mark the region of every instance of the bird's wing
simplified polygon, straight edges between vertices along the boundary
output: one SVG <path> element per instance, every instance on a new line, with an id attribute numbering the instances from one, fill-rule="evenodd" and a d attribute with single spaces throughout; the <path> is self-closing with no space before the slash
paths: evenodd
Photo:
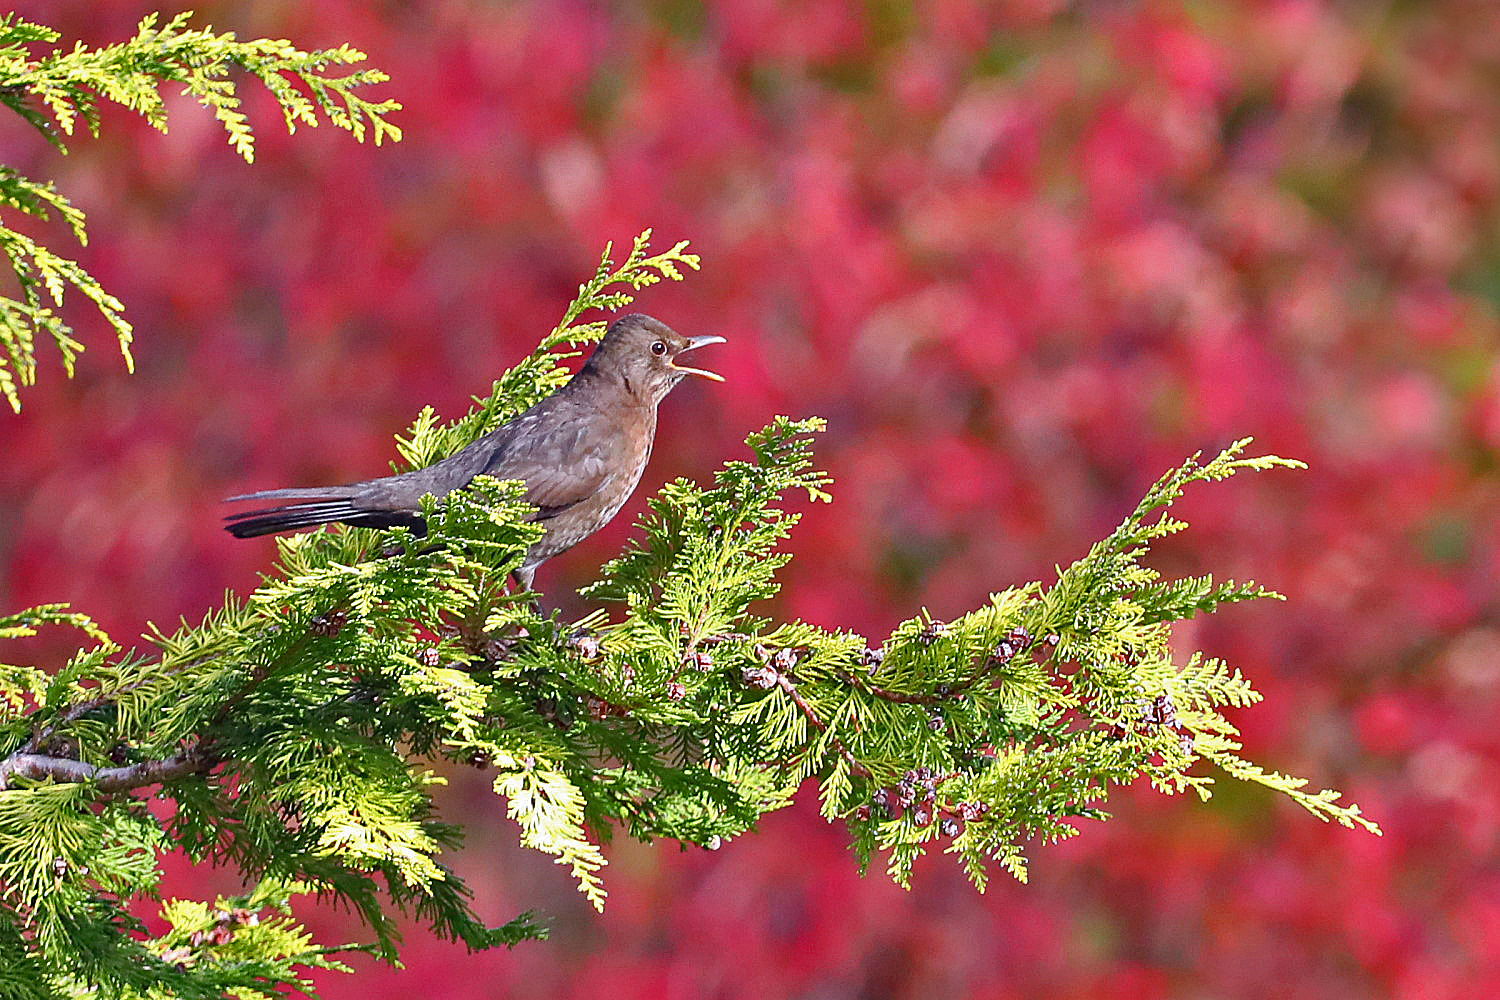
<path id="1" fill-rule="evenodd" d="M 524 480 L 527 485 L 524 499 L 539 508 L 538 520 L 548 519 L 590 498 L 606 485 L 611 473 L 613 452 L 619 447 L 618 435 L 604 416 L 597 412 L 575 412 L 565 414 L 536 415 L 533 426 L 525 426 L 534 419 L 525 414 L 516 421 L 503 446 L 496 449 L 481 472 L 494 478 Z"/>

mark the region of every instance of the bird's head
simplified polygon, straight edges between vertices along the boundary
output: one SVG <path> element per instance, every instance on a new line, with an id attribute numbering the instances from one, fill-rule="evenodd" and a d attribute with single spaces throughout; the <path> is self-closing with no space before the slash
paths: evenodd
<path id="1" fill-rule="evenodd" d="M 723 382 L 723 377 L 713 372 L 684 365 L 680 361 L 682 355 L 705 345 L 726 342 L 721 336 L 684 337 L 657 319 L 643 314 L 627 314 L 613 321 L 584 368 L 620 379 L 628 392 L 655 405 L 688 374 Z"/>

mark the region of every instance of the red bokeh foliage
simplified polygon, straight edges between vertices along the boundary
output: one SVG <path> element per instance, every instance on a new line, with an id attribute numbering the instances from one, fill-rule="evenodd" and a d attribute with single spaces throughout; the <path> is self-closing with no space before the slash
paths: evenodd
<path id="1" fill-rule="evenodd" d="M 1081 553 L 1164 468 L 1242 435 L 1313 466 L 1203 489 L 1183 503 L 1194 528 L 1158 555 L 1162 570 L 1251 576 L 1288 594 L 1288 604 L 1233 609 L 1191 625 L 1186 639 L 1246 669 L 1269 699 L 1240 716 L 1253 757 L 1344 789 L 1386 828 L 1383 840 L 1324 826 L 1261 793 L 1227 786 L 1208 806 L 1127 791 L 1112 822 L 1038 858 L 1028 887 L 1000 881 L 982 898 L 941 857 L 923 865 L 911 894 L 855 873 L 839 832 L 799 806 L 715 854 L 616 843 L 604 917 L 585 913 L 561 871 L 520 851 L 479 777 L 460 776 L 447 805 L 474 833 L 456 862 L 496 920 L 535 904 L 555 916 L 554 940 L 478 957 L 412 932 L 404 969 L 324 977 L 326 996 L 563 997 L 1477 997 L 1490 995 L 1500 968 L 1500 768 L 1497 763 L 1500 386 L 1495 299 L 1500 293 L 1500 7 L 1487 0 L 1365 5 L 1324 0 L 933 0 L 913 4 L 777 0 L 632 3 L 199 2 L 197 23 L 320 46 L 351 41 L 391 74 L 406 141 L 377 151 L 326 128 L 284 136 L 268 99 L 247 91 L 260 138 L 253 168 L 233 156 L 208 116 L 183 103 L 164 137 L 119 111 L 63 160 L 15 120 L 0 125 L 7 163 L 58 182 L 89 214 L 94 240 L 81 257 L 130 307 L 140 373 L 126 377 L 83 307 L 73 313 L 94 344 L 74 382 L 49 369 L 20 417 L 0 416 L 0 608 L 69 599 L 123 637 L 252 587 L 270 544 L 237 543 L 218 529 L 216 498 L 250 488 L 364 478 L 391 458 L 390 434 L 428 401 L 450 416 L 548 329 L 602 243 L 654 225 L 662 242 L 691 237 L 706 266 L 683 285 L 650 290 L 638 304 L 686 332 L 727 335 L 714 361 L 730 382 L 681 390 L 669 401 L 648 482 L 707 473 L 773 412 L 828 416 L 820 457 L 836 478 L 836 504 L 807 512 L 776 612 L 877 634 L 921 605 L 947 616 Z M 152 5 L 141 0 L 54 0 L 15 8 L 93 44 L 121 39 Z M 559 604 L 629 533 L 628 516 L 541 575 Z M 325 940 L 353 935 L 339 914 L 310 914 Z"/>

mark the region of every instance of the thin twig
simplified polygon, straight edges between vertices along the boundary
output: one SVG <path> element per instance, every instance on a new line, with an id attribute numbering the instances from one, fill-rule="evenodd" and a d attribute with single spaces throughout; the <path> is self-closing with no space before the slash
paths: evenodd
<path id="1" fill-rule="evenodd" d="M 798 691 L 794 682 L 785 673 L 777 672 L 776 683 L 791 699 L 810 723 L 821 732 L 828 733 L 828 728 Z M 866 778 L 872 777 L 870 773 L 843 744 L 836 735 L 829 733 L 830 742 L 849 764 L 851 772 Z"/>
<path id="2" fill-rule="evenodd" d="M 62 728 L 95 710 L 114 704 L 119 696 L 143 686 L 156 678 L 142 678 L 121 685 L 109 691 L 69 706 L 58 714 L 49 724 L 34 733 L 32 738 L 12 752 L 11 756 L 35 753 Z M 178 673 L 214 660 L 213 655 L 200 655 L 176 665 L 171 672 Z"/>
<path id="3" fill-rule="evenodd" d="M 206 728 L 211 730 L 227 719 L 230 712 L 238 703 L 250 694 L 263 682 L 287 664 L 308 645 L 314 634 L 309 631 L 299 636 L 278 656 L 263 666 L 253 670 L 242 685 L 222 702 L 211 718 Z"/>
<path id="4" fill-rule="evenodd" d="M 861 679 L 847 672 L 840 671 L 839 675 L 846 684 L 882 700 L 896 703 L 911 704 L 932 705 L 951 700 L 951 696 L 914 694 L 892 691 Z"/>
<path id="5" fill-rule="evenodd" d="M 57 715 L 51 723 L 35 733 L 30 740 L 20 746 L 12 755 L 27 755 L 35 752 L 64 726 L 78 719 L 92 711 L 110 704 L 123 688 L 106 695 L 101 695 L 72 705 Z"/>

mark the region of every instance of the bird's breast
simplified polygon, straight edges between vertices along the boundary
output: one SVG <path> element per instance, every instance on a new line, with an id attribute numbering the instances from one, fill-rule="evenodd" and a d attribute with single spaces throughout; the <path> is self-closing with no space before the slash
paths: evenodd
<path id="1" fill-rule="evenodd" d="M 532 546 L 528 553 L 528 560 L 537 562 L 563 551 L 592 534 L 613 518 L 627 501 L 639 483 L 651 454 L 655 427 L 655 412 L 624 409 L 608 429 L 603 450 L 607 471 L 592 494 L 544 521 L 548 533 Z M 591 444 L 597 448 L 601 443 L 596 440 Z"/>

